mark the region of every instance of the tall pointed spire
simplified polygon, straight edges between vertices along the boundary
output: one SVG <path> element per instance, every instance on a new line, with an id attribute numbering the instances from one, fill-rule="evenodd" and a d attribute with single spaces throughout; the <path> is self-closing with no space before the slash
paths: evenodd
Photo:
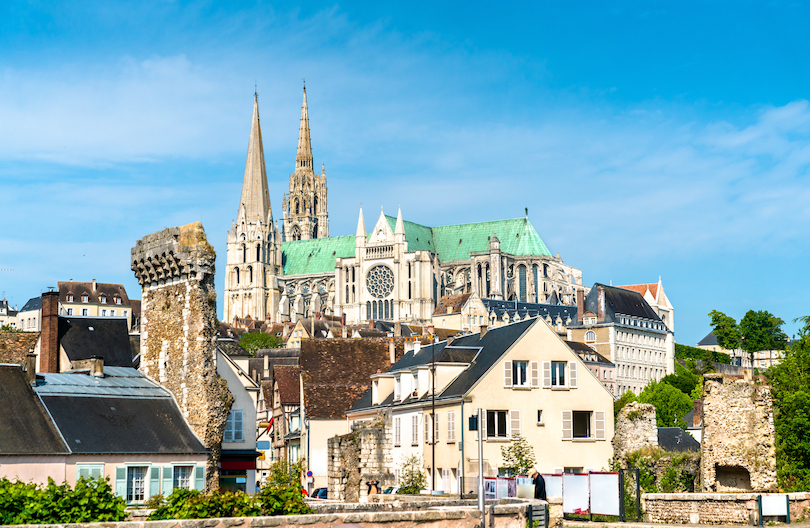
<path id="1" fill-rule="evenodd" d="M 254 93 L 254 104 L 251 128 L 241 198 L 240 208 L 244 207 L 246 219 L 250 223 L 266 222 L 268 218 L 272 218 L 272 214 L 269 195 L 260 125 L 258 107 L 257 93 Z"/>
<path id="2" fill-rule="evenodd" d="M 299 137 L 296 161 L 296 170 L 300 168 L 308 168 L 312 171 L 313 165 L 308 112 L 306 89 L 304 84 L 303 96 L 303 100 L 299 132 Z"/>
<path id="3" fill-rule="evenodd" d="M 356 237 L 361 237 L 366 238 L 366 231 L 364 223 L 364 219 L 362 209 L 362 203 L 360 207 L 359 217 L 357 226 Z"/>
<path id="4" fill-rule="evenodd" d="M 402 217 L 401 208 L 402 207 L 398 208 L 398 213 L 396 222 L 395 233 L 397 235 L 401 234 L 403 235 L 405 234 L 403 218 Z"/>

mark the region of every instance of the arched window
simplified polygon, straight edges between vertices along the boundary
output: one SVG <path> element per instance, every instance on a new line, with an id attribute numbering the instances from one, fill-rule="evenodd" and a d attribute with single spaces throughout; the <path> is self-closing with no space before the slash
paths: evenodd
<path id="1" fill-rule="evenodd" d="M 296 199 L 295 202 L 295 214 L 299 214 L 300 212 L 300 205 L 298 199 Z"/>
<path id="2" fill-rule="evenodd" d="M 385 319 L 389 319 L 391 318 L 390 309 L 390 303 L 387 299 L 384 303 Z"/>
<path id="3" fill-rule="evenodd" d="M 292 240 L 301 240 L 301 232 L 300 228 L 297 225 L 292 228 L 291 232 L 291 236 Z"/>
<path id="4" fill-rule="evenodd" d="M 525 266 L 519 266 L 518 270 L 519 278 L 519 302 L 526 302 L 527 298 L 527 271 Z"/>
<path id="5" fill-rule="evenodd" d="M 247 270 L 248 270 L 249 279 L 249 283 L 252 284 L 253 282 L 253 270 L 252 266 L 248 266 Z"/>
<path id="6" fill-rule="evenodd" d="M 532 267 L 534 286 L 535 302 L 539 302 L 540 297 L 539 284 L 539 269 L 537 265 L 533 265 Z"/>
<path id="7" fill-rule="evenodd" d="M 586 332 L 585 337 L 585 342 L 588 343 L 592 343 L 596 341 L 596 333 L 590 330 Z"/>
<path id="8" fill-rule="evenodd" d="M 235 284 L 238 285 L 239 285 L 240 281 L 240 277 L 239 268 L 234 268 L 234 276 Z"/>
<path id="9" fill-rule="evenodd" d="M 247 260 L 247 248 L 244 244 L 242 247 L 242 263 L 245 263 Z"/>
<path id="10" fill-rule="evenodd" d="M 489 263 L 486 263 L 485 268 L 485 294 L 488 298 L 490 296 L 491 284 L 491 274 L 490 267 Z"/>
<path id="11" fill-rule="evenodd" d="M 259 244 L 257 244 L 256 249 L 256 259 L 257 261 L 261 261 L 261 245 Z"/>
<path id="12" fill-rule="evenodd" d="M 317 214 L 318 210 L 318 200 L 317 196 L 315 196 L 313 202 L 313 214 Z"/>
<path id="13" fill-rule="evenodd" d="M 373 301 L 372 304 L 372 319 L 375 319 L 375 321 L 378 317 L 378 308 L 377 301 Z"/>
<path id="14" fill-rule="evenodd" d="M 367 301 L 366 312 L 367 319 L 371 319 L 372 317 L 372 310 L 371 306 L 372 306 L 370 301 Z"/>

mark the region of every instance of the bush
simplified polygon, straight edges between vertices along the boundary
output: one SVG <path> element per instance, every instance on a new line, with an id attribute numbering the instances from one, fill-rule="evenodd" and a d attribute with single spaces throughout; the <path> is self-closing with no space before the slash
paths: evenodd
<path id="1" fill-rule="evenodd" d="M 124 512 L 126 505 L 124 500 L 114 494 L 111 487 L 106 479 L 80 479 L 73 489 L 66 483 L 57 486 L 50 477 L 47 485 L 41 486 L 31 483 L 25 483 L 1 478 L 0 483 L 0 524 L 51 524 L 101 522 L 115 522 L 124 520 L 127 516 Z"/>
<path id="2" fill-rule="evenodd" d="M 266 485 L 257 496 L 261 504 L 263 515 L 299 515 L 312 513 L 312 511 L 307 505 L 304 499 L 300 485 L 296 483 L 283 486 L 276 486 Z"/>
<path id="3" fill-rule="evenodd" d="M 166 499 L 165 503 L 159 507 L 149 516 L 149 520 L 188 519 L 220 518 L 227 517 L 247 517 L 263 515 L 295 515 L 312 513 L 311 509 L 306 505 L 299 485 L 296 483 L 283 486 L 266 485 L 259 493 L 252 497 L 243 492 L 218 492 L 204 493 L 197 490 L 175 489 Z"/>
<path id="4" fill-rule="evenodd" d="M 426 488 L 427 480 L 422 468 L 422 462 L 419 456 L 413 455 L 408 457 L 403 457 L 400 480 L 400 485 L 398 493 L 415 495 L 420 493 L 420 491 Z"/>
<path id="5" fill-rule="evenodd" d="M 693 402 L 690 396 L 685 394 L 678 389 L 667 383 L 651 380 L 638 397 L 639 402 L 653 404 L 656 411 L 656 419 L 658 427 L 677 427 L 686 428 L 686 424 L 682 417 L 693 408 Z"/>
<path id="6" fill-rule="evenodd" d="M 675 359 L 679 359 L 686 360 L 686 359 L 699 360 L 712 363 L 717 363 L 730 364 L 731 360 L 730 355 L 725 353 L 711 351 L 676 343 L 675 346 Z"/>
<path id="7" fill-rule="evenodd" d="M 261 349 L 266 349 L 279 348 L 283 346 L 283 341 L 279 337 L 262 332 L 248 332 L 250 333 L 245 333 L 239 341 L 239 345 L 249 353 L 251 357 L 255 356 L 256 352 Z"/>

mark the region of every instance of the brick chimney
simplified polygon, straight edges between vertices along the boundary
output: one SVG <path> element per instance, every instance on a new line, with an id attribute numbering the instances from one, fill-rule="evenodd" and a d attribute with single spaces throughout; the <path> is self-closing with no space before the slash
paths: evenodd
<path id="1" fill-rule="evenodd" d="M 59 373 L 58 361 L 59 355 L 58 330 L 58 304 L 59 296 L 58 292 L 51 291 L 42 294 L 42 311 L 41 318 L 42 328 L 40 338 L 40 358 L 39 371 L 45 373 Z"/>
<path id="2" fill-rule="evenodd" d="M 97 283 L 95 278 L 93 279 L 92 280 L 92 291 L 95 292 L 97 291 Z"/>
<path id="3" fill-rule="evenodd" d="M 702 422 L 702 399 L 697 399 L 693 401 L 693 426 L 700 426 Z"/>
<path id="4" fill-rule="evenodd" d="M 577 290 L 576 293 L 577 317 L 577 322 L 581 323 L 583 321 L 584 309 L 584 290 Z"/>
<path id="5" fill-rule="evenodd" d="M 36 356 L 33 352 L 32 348 L 26 356 L 26 378 L 28 382 L 32 386 L 36 384 Z"/>
<path id="6" fill-rule="evenodd" d="M 605 291 L 603 286 L 599 286 L 597 294 L 597 322 L 604 322 L 605 298 Z"/>

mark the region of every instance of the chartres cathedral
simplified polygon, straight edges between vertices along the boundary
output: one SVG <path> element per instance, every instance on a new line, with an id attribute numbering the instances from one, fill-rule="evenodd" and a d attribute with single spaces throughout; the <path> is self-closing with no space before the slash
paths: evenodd
<path id="1" fill-rule="evenodd" d="M 306 92 L 304 88 L 295 171 L 289 176 L 289 190 L 282 202 L 281 227 L 274 221 L 268 189 L 257 98 L 255 98 L 241 198 L 236 219 L 227 235 L 227 257 L 224 318 L 228 322 L 247 317 L 278 322 L 303 318 L 320 311 L 335 316 L 345 315 L 347 323 L 360 323 L 373 319 L 418 323 L 430 320 L 438 299 L 447 294 L 470 293 L 481 298 L 574 305 L 576 290 L 584 290 L 581 271 L 563 263 L 559 256 L 553 257 L 527 217 L 467 224 L 430 227 L 404 220 L 401 209 L 394 218 L 381 212 L 369 231 L 361 207 L 355 235 L 330 237 L 328 221 L 328 191 L 324 164 L 319 175 L 314 172 Z"/>

